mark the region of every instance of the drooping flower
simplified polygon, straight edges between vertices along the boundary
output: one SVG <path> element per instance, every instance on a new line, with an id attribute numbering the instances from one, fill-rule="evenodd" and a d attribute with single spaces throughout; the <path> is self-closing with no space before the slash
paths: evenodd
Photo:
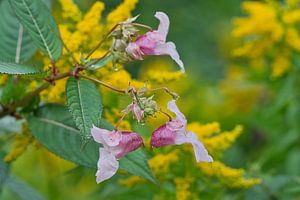
<path id="1" fill-rule="evenodd" d="M 202 143 L 198 139 L 195 133 L 191 132 L 187 132 L 186 128 L 187 122 L 185 116 L 181 113 L 176 104 L 175 100 L 171 100 L 168 104 L 168 109 L 176 114 L 176 118 L 169 121 L 155 130 L 152 135 L 150 143 L 152 147 L 161 147 L 169 145 L 178 145 L 186 143 L 192 144 L 197 162 L 203 161 L 206 162 L 212 162 L 213 160 L 211 156 L 210 156 Z"/>
<path id="2" fill-rule="evenodd" d="M 144 116 L 144 110 L 141 109 L 139 105 L 135 102 L 134 102 L 130 104 L 129 104 L 125 110 L 123 112 L 127 113 L 132 112 L 135 119 L 139 122 L 141 122 L 143 120 Z"/>
<path id="3" fill-rule="evenodd" d="M 99 183 L 112 177 L 117 171 L 119 167 L 119 163 L 118 160 L 127 154 L 139 148 L 143 144 L 143 140 L 137 133 L 131 132 L 121 131 L 115 130 L 111 131 L 93 126 L 91 130 L 91 134 L 96 142 L 102 144 L 103 147 L 100 147 L 99 150 L 100 155 L 97 166 L 98 168 L 96 175 L 96 182 Z"/>
<path id="4" fill-rule="evenodd" d="M 169 27 L 170 22 L 168 17 L 165 13 L 161 12 L 156 12 L 155 16 L 158 20 L 159 18 L 160 23 L 157 30 L 147 32 L 147 33 L 137 38 L 136 41 L 129 43 L 126 49 L 127 54 L 132 58 L 138 60 L 143 60 L 143 56 L 146 55 L 169 55 L 180 67 L 182 72 L 184 72 L 185 71 L 183 62 L 181 60 L 176 48 L 175 44 L 172 42 L 166 42 L 166 38 L 168 33 Z"/>

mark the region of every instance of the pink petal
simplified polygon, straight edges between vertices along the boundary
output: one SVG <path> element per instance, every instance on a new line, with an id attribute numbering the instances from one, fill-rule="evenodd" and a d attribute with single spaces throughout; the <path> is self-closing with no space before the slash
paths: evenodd
<path id="1" fill-rule="evenodd" d="M 122 139 L 117 147 L 119 149 L 119 153 L 117 154 L 116 155 L 117 158 L 120 158 L 124 156 L 130 152 L 131 152 L 137 149 L 143 145 L 143 140 L 139 134 L 132 132 L 122 132 Z"/>
<path id="2" fill-rule="evenodd" d="M 139 45 L 136 44 L 136 42 L 133 42 L 129 43 L 125 50 L 128 55 L 134 59 L 139 60 L 143 60 L 143 56 L 142 58 L 143 53 L 140 49 Z"/>
<path id="3" fill-rule="evenodd" d="M 158 20 L 159 18 L 160 23 L 158 27 L 157 33 L 158 32 L 162 35 L 163 41 L 162 39 L 163 43 L 167 40 L 166 39 L 169 29 L 169 26 L 170 24 L 168 16 L 163 12 L 156 12 L 155 16 Z"/>
<path id="4" fill-rule="evenodd" d="M 120 131 L 118 131 L 112 130 L 114 131 L 110 131 L 107 135 L 107 133 L 103 133 L 102 136 L 108 146 L 112 147 L 117 146 L 120 142 L 122 138 L 122 135 Z"/>
<path id="5" fill-rule="evenodd" d="M 168 102 L 167 107 L 169 110 L 176 114 L 176 120 L 182 121 L 181 122 L 184 126 L 185 128 L 187 121 L 184 115 L 180 111 L 176 104 L 176 101 L 174 100 L 172 100 Z"/>
<path id="6" fill-rule="evenodd" d="M 176 47 L 174 43 L 172 42 L 168 42 L 166 43 L 157 45 L 154 51 L 155 51 L 155 55 L 168 55 L 179 65 L 182 72 L 185 72 L 184 65 L 176 49 Z"/>
<path id="7" fill-rule="evenodd" d="M 152 147 L 161 147 L 169 145 L 173 145 L 175 144 L 176 132 L 168 128 L 166 124 L 165 124 L 154 130 L 154 132 L 152 134 L 150 143 Z"/>
<path id="8" fill-rule="evenodd" d="M 197 162 L 201 162 L 199 161 L 206 162 L 213 162 L 213 158 L 208 154 L 208 152 L 204 146 L 198 139 L 195 133 L 191 132 L 188 132 L 187 136 L 189 141 L 193 146 L 196 159 Z"/>
<path id="9" fill-rule="evenodd" d="M 112 146 L 110 147 L 116 146 L 118 145 L 120 141 L 122 136 L 121 132 L 117 131 L 111 131 L 104 129 L 103 129 L 93 126 L 91 130 L 91 133 L 95 141 L 104 145 L 105 146 Z"/>
<path id="10" fill-rule="evenodd" d="M 161 34 L 156 31 L 150 31 L 143 35 L 137 38 L 137 39 L 135 42 L 138 47 L 139 45 L 140 50 L 142 53 L 142 55 L 155 55 L 154 51 L 157 45 L 163 43 L 164 43 L 164 38 Z"/>
<path id="11" fill-rule="evenodd" d="M 137 103 L 134 103 L 133 106 L 132 110 L 137 121 L 140 122 L 143 118 L 143 113 L 144 113 L 142 109 L 141 111 L 141 109 Z"/>
<path id="12" fill-rule="evenodd" d="M 119 167 L 119 163 L 113 154 L 108 150 L 104 148 L 100 148 L 99 150 L 100 154 L 100 157 L 98 161 L 98 169 L 96 175 L 96 182 L 99 183 L 112 177 L 117 171 Z"/>

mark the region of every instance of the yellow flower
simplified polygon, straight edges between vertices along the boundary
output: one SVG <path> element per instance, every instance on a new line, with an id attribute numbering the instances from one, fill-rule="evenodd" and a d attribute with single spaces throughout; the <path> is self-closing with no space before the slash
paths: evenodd
<path id="1" fill-rule="evenodd" d="M 291 64 L 290 59 L 289 53 L 281 52 L 275 56 L 272 66 L 272 77 L 276 78 L 281 76 L 290 69 Z"/>
<path id="2" fill-rule="evenodd" d="M 0 77 L 0 86 L 4 85 L 8 79 L 8 75 L 1 74 Z"/>
<path id="3" fill-rule="evenodd" d="M 192 178 L 183 178 L 177 177 L 179 178 L 175 178 L 176 192 L 176 200 L 187 200 L 191 198 L 193 192 L 189 191 L 190 187 L 190 184 L 195 180 Z"/>
<path id="4" fill-rule="evenodd" d="M 242 169 L 234 169 L 230 167 L 226 166 L 222 163 L 218 161 L 215 161 L 211 163 L 206 163 L 202 162 L 198 164 L 198 165 L 201 170 L 205 175 L 218 178 L 219 181 L 226 186 L 230 188 L 248 188 L 261 183 L 261 179 L 252 178 L 246 179 L 248 178 L 244 178 L 246 172 Z"/>
<path id="5" fill-rule="evenodd" d="M 64 20 L 68 20 L 70 19 L 75 21 L 76 22 L 80 20 L 81 18 L 81 13 L 79 9 L 75 3 L 71 0 L 59 0 L 60 3 L 62 8 L 62 16 Z"/>
<path id="6" fill-rule="evenodd" d="M 153 157 L 149 160 L 149 164 L 151 168 L 155 174 L 162 174 L 166 173 L 169 169 L 170 165 L 175 162 L 178 161 L 179 157 L 178 156 L 179 151 L 175 150 L 167 154 L 158 154 Z"/>
<path id="7" fill-rule="evenodd" d="M 108 14 L 106 22 L 107 22 L 108 28 L 109 29 L 116 25 L 117 23 L 122 22 L 131 17 L 131 13 L 135 8 L 135 7 L 138 2 L 138 0 L 124 0 L 123 3 L 118 6 L 115 10 Z"/>
<path id="8" fill-rule="evenodd" d="M 4 161 L 7 162 L 11 162 L 15 160 L 23 154 L 26 150 L 29 145 L 33 143 L 35 147 L 38 147 L 37 143 L 33 136 L 31 135 L 28 127 L 26 126 L 28 125 L 23 124 L 22 128 L 22 132 L 18 134 L 15 136 L 15 140 L 12 148 L 9 153 L 5 156 Z"/>

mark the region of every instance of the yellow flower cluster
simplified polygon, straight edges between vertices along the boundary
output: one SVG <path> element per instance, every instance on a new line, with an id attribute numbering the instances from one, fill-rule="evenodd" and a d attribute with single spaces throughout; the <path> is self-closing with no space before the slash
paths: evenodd
<path id="1" fill-rule="evenodd" d="M 174 183 L 175 181 L 176 189 L 176 200 L 187 200 L 191 199 L 192 195 L 192 192 L 188 189 L 190 189 L 190 185 L 194 180 L 193 178 L 187 177 L 183 178 L 179 177 L 177 178 L 175 178 Z"/>
<path id="2" fill-rule="evenodd" d="M 218 161 L 215 161 L 211 163 L 204 163 L 202 162 L 198 164 L 199 167 L 203 173 L 207 176 L 216 177 L 221 183 L 230 188 L 248 188 L 261 183 L 261 179 L 253 178 L 244 178 L 246 172 L 242 169 L 236 169 L 226 166 L 222 163 Z"/>
<path id="3" fill-rule="evenodd" d="M 171 164 L 174 163 L 179 160 L 179 156 L 178 155 L 179 151 L 175 150 L 167 154 L 158 154 L 153 157 L 149 160 L 149 164 L 151 168 L 155 174 L 162 174 L 167 173 Z"/>
<path id="4" fill-rule="evenodd" d="M 28 129 L 27 125 L 23 124 L 22 128 L 22 132 L 18 134 L 15 136 L 15 140 L 13 146 L 8 154 L 5 156 L 4 161 L 7 162 L 11 162 L 15 160 L 19 157 L 26 151 L 27 147 L 31 144 L 38 149 L 39 145 L 38 143 L 30 133 L 29 128 Z"/>
<path id="5" fill-rule="evenodd" d="M 230 147 L 233 143 L 239 136 L 242 132 L 242 126 L 238 125 L 231 131 L 220 132 L 220 125 L 215 122 L 210 124 L 204 125 L 204 126 L 198 123 L 194 122 L 195 123 L 188 124 L 187 129 L 193 131 L 203 143 L 207 149 L 209 153 L 213 155 L 215 161 L 211 163 L 199 163 L 198 165 L 203 173 L 208 176 L 215 177 L 219 179 L 221 183 L 229 187 L 238 188 L 247 188 L 260 183 L 260 179 L 244 179 L 245 171 L 242 169 L 234 169 L 224 165 L 224 164 L 217 160 L 219 154 Z M 190 147 L 189 149 L 191 152 L 192 150 Z"/>
<path id="6" fill-rule="evenodd" d="M 201 123 L 194 122 L 187 125 L 187 129 L 194 132 L 203 143 L 210 153 L 214 155 L 220 153 L 225 150 L 229 148 L 233 143 L 239 137 L 242 132 L 242 126 L 238 125 L 231 131 L 227 131 L 221 132 L 219 123 L 215 122 L 204 125 L 199 124 Z"/>
<path id="7" fill-rule="evenodd" d="M 293 52 L 300 52 L 300 37 L 299 33 L 300 13 L 299 1 L 295 0 L 292 1 L 288 0 L 284 2 L 276 1 L 270 1 L 247 1 L 242 4 L 243 10 L 247 13 L 247 17 L 240 17 L 233 20 L 234 28 L 232 35 L 242 41 L 242 45 L 233 51 L 233 56 L 240 56 L 248 58 L 252 60 L 258 60 L 271 58 L 272 62 L 272 77 L 279 77 L 291 69 L 292 65 L 291 58 Z"/>

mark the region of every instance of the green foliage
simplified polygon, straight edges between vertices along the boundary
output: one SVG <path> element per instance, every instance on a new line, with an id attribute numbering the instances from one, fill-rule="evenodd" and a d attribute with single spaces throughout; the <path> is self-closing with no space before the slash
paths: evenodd
<path id="1" fill-rule="evenodd" d="M 103 67 L 111 60 L 112 60 L 113 56 L 114 55 L 110 54 L 99 61 L 96 60 L 98 59 L 93 59 L 89 61 L 86 61 L 82 59 L 81 60 L 85 66 L 89 66 L 86 68 L 89 70 L 96 70 Z"/>
<path id="2" fill-rule="evenodd" d="M 61 54 L 62 48 L 62 43 L 60 39 L 58 29 L 54 20 L 48 8 L 42 1 L 38 0 L 10 0 L 11 5 L 20 22 L 28 32 L 31 37 L 38 48 L 48 55 L 51 60 L 58 60 Z"/>
<path id="3" fill-rule="evenodd" d="M 20 58 L 19 58 L 21 62 L 26 61 L 33 55 L 36 50 L 36 48 L 33 43 L 29 35 L 21 26 L 14 12 L 9 4 L 9 0 L 2 0 L 0 3 L 0 39 L 1 37 L 0 44 L 0 60 L 11 61 L 16 61 L 16 54 L 19 43 L 20 53 Z"/>
<path id="4" fill-rule="evenodd" d="M 66 92 L 68 107 L 73 117 L 74 121 L 76 125 L 79 129 L 82 135 L 85 140 L 89 139 L 91 136 L 90 131 L 93 125 L 98 126 L 101 119 L 102 108 L 101 99 L 100 95 L 95 85 L 89 81 L 75 78 L 74 77 L 70 77 L 67 82 L 66 87 Z"/>
<path id="5" fill-rule="evenodd" d="M 14 102 L 21 99 L 24 95 L 26 91 L 26 84 L 25 84 L 20 81 L 16 81 L 13 76 L 7 82 L 5 86 L 3 88 L 0 100 L 1 100 L 1 103 L 6 104 L 13 102 Z"/>
<path id="6" fill-rule="evenodd" d="M 28 116 L 29 127 L 32 133 L 40 143 L 56 154 L 65 159 L 86 167 L 92 168 L 96 168 L 99 155 L 99 145 L 92 140 L 91 140 L 82 146 L 79 130 L 77 130 L 70 114 L 64 106 L 55 104 L 47 104 L 36 111 L 35 116 Z M 155 180 L 148 165 L 146 158 L 143 152 L 139 151 L 135 151 L 127 155 L 120 160 L 120 167 L 125 170 L 136 175 L 143 177 L 155 183 Z M 105 127 L 103 125 L 108 123 L 101 123 L 103 129 L 104 128 L 111 129 L 111 126 Z"/>
<path id="7" fill-rule="evenodd" d="M 21 200 L 42 200 L 47 199 L 44 197 L 37 191 L 22 181 L 16 178 L 9 176 L 4 185 L 11 191 Z"/>
<path id="8" fill-rule="evenodd" d="M 42 73 L 41 69 L 40 68 L 27 65 L 21 64 L 10 63 L 2 62 L 0 60 L 0 73 L 8 74 L 21 75 L 33 74 Z"/>

